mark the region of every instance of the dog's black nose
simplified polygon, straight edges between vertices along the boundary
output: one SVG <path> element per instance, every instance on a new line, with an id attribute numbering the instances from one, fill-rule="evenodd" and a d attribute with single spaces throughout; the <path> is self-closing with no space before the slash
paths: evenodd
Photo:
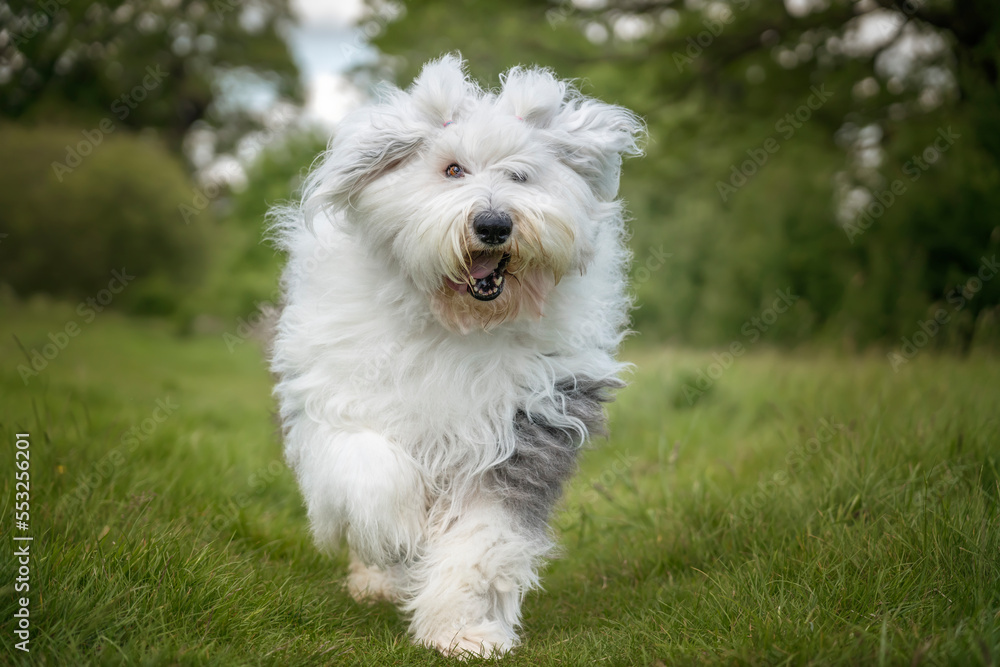
<path id="1" fill-rule="evenodd" d="M 476 235 L 484 244 L 493 246 L 505 243 L 511 235 L 512 229 L 512 220 L 507 213 L 492 211 L 486 211 L 477 214 L 473 220 L 473 229 Z"/>

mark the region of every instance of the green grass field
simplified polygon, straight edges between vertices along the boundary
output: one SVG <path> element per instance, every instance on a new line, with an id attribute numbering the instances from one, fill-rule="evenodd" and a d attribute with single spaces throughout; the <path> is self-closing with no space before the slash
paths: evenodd
<path id="1" fill-rule="evenodd" d="M 960 360 L 923 353 L 895 374 L 881 354 L 862 358 L 756 350 L 734 361 L 692 407 L 683 388 L 714 363 L 711 353 L 644 348 L 635 340 L 625 355 L 637 364 L 632 384 L 611 407 L 611 437 L 589 450 L 554 522 L 564 554 L 545 569 L 544 589 L 526 596 L 522 646 L 503 662 L 510 665 L 865 664 L 997 664 L 1000 655 L 1000 361 L 983 358 Z M 322 556 L 312 547 L 295 483 L 281 461 L 268 377 L 255 342 L 240 343 L 231 354 L 221 334 L 178 338 L 166 324 L 128 320 L 106 312 L 87 324 L 70 307 L 7 305 L 0 317 L 3 547 L 0 554 L 3 661 L 14 664 L 128 664 L 419 665 L 451 662 L 408 642 L 405 621 L 389 605 L 359 606 L 342 589 L 346 555 Z M 17 569 L 11 532 L 34 536 L 30 566 L 30 655 L 14 649 Z M 30 432 L 30 524 L 27 532 L 14 530 L 15 433 Z M 27 386 L 16 368 L 73 320 L 81 329 Z"/>

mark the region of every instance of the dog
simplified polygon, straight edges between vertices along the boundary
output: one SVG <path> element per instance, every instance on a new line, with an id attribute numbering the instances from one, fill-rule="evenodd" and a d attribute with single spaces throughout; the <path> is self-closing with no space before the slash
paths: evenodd
<path id="1" fill-rule="evenodd" d="M 538 569 L 554 547 L 547 523 L 584 441 L 605 428 L 605 408 L 626 367 L 615 356 L 627 330 L 630 301 L 627 290 L 628 253 L 622 203 L 617 198 L 622 157 L 639 154 L 644 125 L 630 110 L 588 98 L 544 68 L 516 67 L 503 74 L 499 90 L 487 90 L 470 80 L 459 54 L 428 62 L 409 89 L 386 88 L 378 101 L 347 116 L 302 186 L 301 201 L 273 212 L 273 236 L 288 258 L 282 279 L 284 306 L 276 325 L 271 361 L 287 459 L 300 485 L 316 545 L 331 551 L 346 537 L 351 557 L 346 587 L 355 600 L 389 600 L 408 616 L 413 641 L 452 656 L 497 656 L 517 645 L 522 598 L 539 584 Z"/>

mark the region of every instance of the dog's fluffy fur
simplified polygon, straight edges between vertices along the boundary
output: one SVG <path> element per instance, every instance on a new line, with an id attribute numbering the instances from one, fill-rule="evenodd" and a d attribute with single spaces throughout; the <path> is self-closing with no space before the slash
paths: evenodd
<path id="1" fill-rule="evenodd" d="M 352 560 L 347 586 L 355 599 L 389 599 L 410 615 L 413 639 L 449 655 L 504 653 L 516 644 L 522 597 L 538 583 L 537 568 L 552 546 L 546 523 L 585 438 L 604 427 L 603 405 L 624 366 L 614 358 L 627 324 L 626 265 L 622 204 L 616 200 L 622 154 L 636 154 L 641 122 L 628 110 L 587 98 L 545 69 L 514 68 L 505 74 L 500 91 L 485 91 L 469 80 L 457 55 L 429 63 L 408 91 L 387 90 L 379 102 L 347 117 L 304 186 L 301 204 L 276 211 L 275 236 L 290 258 L 284 274 L 285 305 L 277 325 L 272 362 L 288 460 L 300 483 L 317 544 L 333 549 L 346 534 Z M 482 214 L 510 222 L 509 237 L 484 240 L 475 220 Z M 498 288 L 503 290 L 493 301 L 472 296 Z"/>

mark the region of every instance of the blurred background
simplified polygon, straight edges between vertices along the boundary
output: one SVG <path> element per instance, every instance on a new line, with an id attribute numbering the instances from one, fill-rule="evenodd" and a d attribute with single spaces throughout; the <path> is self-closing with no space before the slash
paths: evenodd
<path id="1" fill-rule="evenodd" d="M 181 334 L 222 333 L 248 325 L 275 300 L 281 257 L 262 240 L 267 206 L 292 197 L 305 170 L 329 139 L 339 118 L 371 97 L 383 81 L 406 86 L 426 60 L 457 49 L 468 59 L 472 77 L 495 87 L 500 72 L 515 64 L 540 64 L 577 81 L 584 93 L 634 109 L 648 122 L 647 156 L 626 163 L 622 188 L 633 219 L 635 326 L 643 342 L 701 346 L 747 345 L 822 346 L 848 351 L 930 348 L 959 353 L 1000 348 L 1000 280 L 994 280 L 1000 235 L 1000 4 L 992 0 L 806 0 L 764 1 L 600 0 L 527 1 L 235 0 L 44 1 L 0 3 L 0 304 L 9 314 L 42 302 L 91 303 L 140 318 L 164 318 Z M 116 292 L 113 270 L 135 277 Z"/>

